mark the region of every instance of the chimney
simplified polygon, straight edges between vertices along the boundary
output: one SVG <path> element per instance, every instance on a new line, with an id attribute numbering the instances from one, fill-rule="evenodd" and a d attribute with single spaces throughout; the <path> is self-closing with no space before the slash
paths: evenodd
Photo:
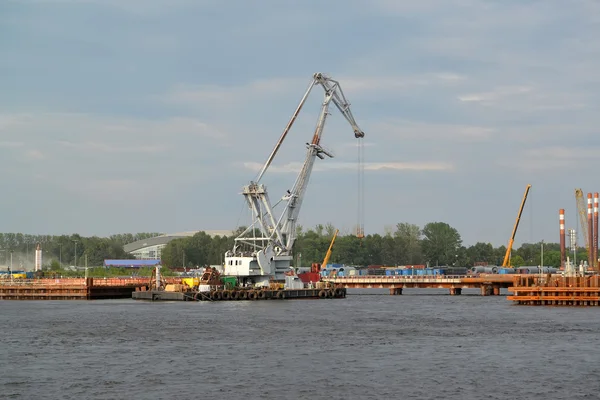
<path id="1" fill-rule="evenodd" d="M 596 271 L 598 267 L 598 229 L 599 217 L 598 213 L 599 201 L 599 194 L 597 191 L 594 195 L 594 229 L 593 240 L 594 248 L 593 254 L 594 258 L 593 259 L 593 263 L 594 271 Z"/>
<path id="2" fill-rule="evenodd" d="M 593 267 L 593 254 L 594 250 L 593 241 L 593 234 L 594 230 L 593 230 L 592 207 L 592 193 L 587 193 L 587 212 L 588 234 L 588 238 L 586 238 L 588 245 L 588 265 Z"/>
<path id="3" fill-rule="evenodd" d="M 564 268 L 565 264 L 566 255 L 565 240 L 565 227 L 564 214 L 565 210 L 560 208 L 559 212 L 559 216 L 560 238 L 560 266 Z"/>

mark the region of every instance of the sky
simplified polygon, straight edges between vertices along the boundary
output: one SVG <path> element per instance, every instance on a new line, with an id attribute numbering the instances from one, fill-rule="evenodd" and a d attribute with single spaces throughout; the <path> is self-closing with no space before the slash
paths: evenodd
<path id="1" fill-rule="evenodd" d="M 365 233 L 385 233 L 402 221 L 422 226 L 430 222 L 446 222 L 459 231 L 466 246 L 485 241 L 500 247 L 508 242 L 527 183 L 532 185 L 515 242 L 559 242 L 558 209 L 566 209 L 566 228 L 576 228 L 575 187 L 587 192 L 600 191 L 594 164 L 600 154 L 600 95 L 600 3 L 594 0 L 562 1 L 492 0 L 347 0 L 343 1 L 223 0 L 11 0 L 0 2 L 0 231 L 45 234 L 107 235 L 125 232 L 167 232 L 232 229 L 251 222 L 241 192 L 267 158 L 316 71 L 338 80 L 364 133 L 365 171 L 364 193 Z M 336 157 L 316 161 L 298 222 L 305 228 L 330 223 L 348 233 L 358 222 L 357 140 L 343 116 L 332 106 L 321 142 Z M 263 181 L 274 203 L 293 184 L 315 127 L 324 91 L 316 86 Z"/>

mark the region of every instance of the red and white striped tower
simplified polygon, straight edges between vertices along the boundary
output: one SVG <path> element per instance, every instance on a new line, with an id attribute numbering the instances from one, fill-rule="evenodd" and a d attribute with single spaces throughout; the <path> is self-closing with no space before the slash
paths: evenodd
<path id="1" fill-rule="evenodd" d="M 587 193 L 587 204 L 588 234 L 588 238 L 586 238 L 588 245 L 588 261 L 589 267 L 593 265 L 593 221 L 592 217 L 593 213 L 592 202 L 592 193 Z"/>
<path id="2" fill-rule="evenodd" d="M 598 233 L 599 213 L 598 215 L 599 209 L 599 193 L 595 191 L 594 196 L 594 230 L 593 241 L 594 245 L 593 250 L 594 248 L 593 254 L 594 256 L 593 261 L 593 266 L 596 271 L 598 267 Z"/>
<path id="3" fill-rule="evenodd" d="M 560 208 L 559 212 L 559 216 L 560 238 L 560 265 L 563 269 L 565 265 L 566 256 L 565 239 L 565 229 L 564 214 L 565 210 Z"/>

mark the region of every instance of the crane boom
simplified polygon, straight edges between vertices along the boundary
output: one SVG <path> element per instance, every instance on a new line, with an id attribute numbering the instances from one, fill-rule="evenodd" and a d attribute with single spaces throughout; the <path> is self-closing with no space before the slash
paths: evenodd
<path id="1" fill-rule="evenodd" d="M 336 231 L 335 231 L 329 247 L 327 251 L 322 264 L 321 263 L 321 267 L 322 269 L 326 268 L 327 264 L 328 263 L 332 253 L 332 249 L 337 236 L 339 232 L 339 231 L 337 228 Z"/>
<path id="2" fill-rule="evenodd" d="M 514 240 L 516 233 L 520 220 L 522 213 L 531 185 L 528 184 L 525 191 L 519 210 L 513 230 L 507 248 L 503 262 L 502 266 L 507 268 L 510 257 Z"/>
<path id="3" fill-rule="evenodd" d="M 575 194 L 578 212 L 581 226 L 580 227 L 584 240 L 586 250 L 589 252 L 588 227 L 586 216 L 587 211 L 583 193 L 582 189 L 579 188 L 575 190 Z"/>

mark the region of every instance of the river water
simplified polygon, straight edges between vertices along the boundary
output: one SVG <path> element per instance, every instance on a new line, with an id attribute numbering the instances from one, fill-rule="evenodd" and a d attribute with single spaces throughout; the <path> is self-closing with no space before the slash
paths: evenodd
<path id="1" fill-rule="evenodd" d="M 403 296 L 391 296 L 382 292 L 363 290 L 350 291 L 347 299 L 238 302 L 186 302 L 152 303 L 129 300 L 93 301 L 0 301 L 0 399 L 31 399 L 301 399 L 598 399 L 600 394 L 600 309 L 514 306 L 504 296 L 482 297 L 474 291 L 461 296 L 449 296 L 446 291 L 408 289 Z"/>

